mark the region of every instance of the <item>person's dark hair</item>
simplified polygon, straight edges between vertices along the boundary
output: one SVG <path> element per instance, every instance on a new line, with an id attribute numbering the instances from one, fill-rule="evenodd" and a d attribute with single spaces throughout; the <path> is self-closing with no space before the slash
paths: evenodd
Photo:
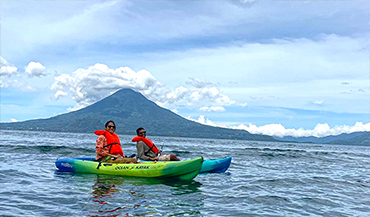
<path id="1" fill-rule="evenodd" d="M 116 126 L 115 122 L 113 120 L 109 120 L 111 121 L 106 122 L 105 127 L 106 129 L 109 123 L 113 123 L 114 125 L 115 126 Z"/>
<path id="2" fill-rule="evenodd" d="M 136 130 L 137 135 L 139 135 L 139 131 L 145 129 L 141 127 Z"/>

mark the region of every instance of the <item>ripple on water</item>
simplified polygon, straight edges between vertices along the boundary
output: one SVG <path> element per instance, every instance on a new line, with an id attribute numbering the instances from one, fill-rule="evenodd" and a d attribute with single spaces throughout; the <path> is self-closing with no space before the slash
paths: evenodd
<path id="1" fill-rule="evenodd" d="M 90 134 L 47 133 L 37 132 L 27 132 L 11 131 L 0 142 L 1 149 L 0 156 L 0 177 L 2 185 L 0 209 L 2 215 L 19 216 L 89 216 L 168 216 L 367 216 L 370 210 L 370 203 L 366 196 L 370 194 L 370 147 L 337 146 L 325 145 L 222 140 L 155 137 L 152 139 L 158 144 L 165 144 L 165 151 L 175 153 L 186 159 L 202 156 L 206 159 L 219 158 L 227 156 L 233 156 L 232 163 L 226 174 L 200 174 L 191 182 L 175 182 L 158 180 L 85 174 L 61 173 L 56 170 L 54 163 L 58 157 L 94 156 L 96 135 Z M 123 146 L 126 153 L 135 152 L 135 146 L 130 143 L 131 136 L 120 135 L 121 141 L 127 141 Z"/>

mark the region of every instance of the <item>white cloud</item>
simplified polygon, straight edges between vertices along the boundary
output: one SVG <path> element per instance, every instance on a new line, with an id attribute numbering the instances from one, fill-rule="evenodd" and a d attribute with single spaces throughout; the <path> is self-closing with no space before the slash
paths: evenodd
<path id="1" fill-rule="evenodd" d="M 175 89 L 175 90 L 171 92 L 166 94 L 167 102 L 169 103 L 173 103 L 179 101 L 179 100 L 184 98 L 185 96 L 189 91 L 188 89 L 182 86 L 179 87 Z"/>
<path id="2" fill-rule="evenodd" d="M 35 91 L 35 88 L 29 85 L 26 81 L 17 79 L 3 79 L 3 77 L 0 81 L 0 87 L 5 88 L 11 87 L 16 88 L 20 90 L 28 92 L 33 91 Z"/>
<path id="3" fill-rule="evenodd" d="M 9 76 L 9 77 L 16 74 L 18 69 L 16 68 L 18 67 L 10 66 L 1 66 L 0 76 Z"/>
<path id="4" fill-rule="evenodd" d="M 60 98 L 68 95 L 66 92 L 59 90 L 55 93 L 55 96 L 54 94 L 55 99 L 59 99 Z"/>
<path id="5" fill-rule="evenodd" d="M 211 102 L 217 105 L 223 106 L 224 105 L 230 105 L 236 103 L 232 100 L 230 100 L 228 96 L 221 94 L 219 90 L 215 87 L 210 87 L 212 88 L 204 88 L 199 91 L 195 91 L 191 93 L 190 98 L 191 101 L 196 102 Z"/>
<path id="6" fill-rule="evenodd" d="M 225 110 L 225 108 L 220 106 L 216 106 L 212 107 L 214 106 L 209 107 L 205 106 L 206 107 L 202 107 L 198 110 L 210 112 L 224 112 Z"/>
<path id="7" fill-rule="evenodd" d="M 358 92 L 365 93 L 366 91 L 361 88 L 357 90 Z"/>
<path id="8" fill-rule="evenodd" d="M 163 108 L 166 108 L 166 104 L 162 103 L 158 101 L 155 101 L 156 105 L 157 105 Z"/>
<path id="9" fill-rule="evenodd" d="M 67 108 L 67 111 L 70 112 L 76 111 L 84 107 L 80 106 L 76 105 L 77 106 Z"/>
<path id="10" fill-rule="evenodd" d="M 243 3 L 252 3 L 258 1 L 256 0 L 239 0 Z"/>
<path id="11" fill-rule="evenodd" d="M 253 124 L 249 123 L 248 125 L 241 124 L 237 126 L 228 126 L 220 124 L 216 124 L 208 118 L 204 118 L 206 117 L 202 115 L 197 119 L 193 119 L 191 116 L 185 117 L 189 120 L 197 122 L 206 125 L 217 127 L 221 127 L 225 128 L 245 130 L 253 134 L 259 134 L 271 136 L 282 137 L 286 136 L 301 137 L 307 137 L 311 136 L 318 137 L 323 137 L 333 135 L 338 135 L 344 133 L 362 132 L 366 131 L 370 131 L 370 122 L 364 125 L 362 122 L 358 122 L 353 126 L 344 125 L 336 126 L 332 128 L 327 124 L 318 124 L 312 129 L 305 129 L 301 128 L 297 129 L 287 129 L 281 124 L 269 124 L 261 126 L 257 126 Z"/>
<path id="12" fill-rule="evenodd" d="M 25 71 L 28 75 L 30 77 L 37 77 L 46 76 L 46 69 L 41 63 L 37 62 L 31 62 L 26 66 Z"/>
<path id="13" fill-rule="evenodd" d="M 370 131 L 370 123 L 364 125 L 362 122 L 358 122 L 353 126 L 342 125 L 340 126 L 336 126 L 332 128 L 327 124 L 317 124 L 315 128 L 311 130 L 309 129 L 286 129 L 283 125 L 279 124 L 269 124 L 262 126 L 258 126 L 251 124 L 246 125 L 242 124 L 236 127 L 231 127 L 234 129 L 240 129 L 245 130 L 253 134 L 260 134 L 272 136 L 283 137 L 283 136 L 304 137 L 312 136 L 319 137 L 323 137 L 333 135 L 338 135 L 344 133 L 349 133 L 365 131 Z"/>
<path id="14" fill-rule="evenodd" d="M 19 121 L 13 118 L 11 118 L 10 121 L 13 122 L 17 122 Z"/>
<path id="15" fill-rule="evenodd" d="M 324 100 L 318 100 L 314 101 L 314 104 L 321 105 L 323 104 Z"/>
<path id="16" fill-rule="evenodd" d="M 115 69 L 111 69 L 107 66 L 103 64 L 96 64 L 86 69 L 78 69 L 70 75 L 65 74 L 55 77 L 55 81 L 50 88 L 57 91 L 56 96 L 60 96 L 60 94 L 69 91 L 72 97 L 77 102 L 75 108 L 82 108 L 101 99 L 122 88 L 131 88 L 140 91 L 145 91 L 146 94 L 151 95 L 151 94 L 156 95 L 157 90 L 160 90 L 162 86 L 148 71 L 144 70 L 136 72 L 127 67 L 122 67 Z"/>
<path id="17" fill-rule="evenodd" d="M 207 81 L 203 81 L 197 78 L 189 78 L 189 80 L 185 82 L 187 83 L 185 84 L 191 85 L 197 88 L 203 88 L 208 85 L 213 83 Z"/>
<path id="18" fill-rule="evenodd" d="M 145 70 L 141 70 L 137 72 L 128 67 L 122 67 L 115 69 L 110 69 L 107 65 L 101 64 L 96 64 L 85 69 L 79 69 L 71 74 L 63 74 L 54 78 L 55 80 L 50 89 L 57 91 L 54 96 L 56 100 L 63 96 L 70 95 L 76 102 L 74 109 L 79 109 L 96 102 L 108 96 L 114 92 L 122 88 L 130 88 L 140 92 L 150 99 L 162 107 L 166 107 L 170 104 L 181 104 L 201 106 L 206 103 L 212 105 L 211 110 L 216 111 L 224 111 L 223 105 L 230 105 L 234 103 L 228 96 L 221 94 L 219 90 L 215 87 L 208 88 L 204 88 L 198 91 L 194 91 L 182 86 L 173 89 L 167 87 L 161 83 L 149 72 Z"/>
<path id="19" fill-rule="evenodd" d="M 18 71 L 18 68 L 8 63 L 4 58 L 0 56 L 0 64 L 1 68 L 0 71 L 0 76 L 6 76 L 11 77 L 12 75 L 16 75 Z"/>
<path id="20" fill-rule="evenodd" d="M 197 122 L 201 124 L 206 125 L 217 127 L 222 127 L 226 128 L 226 126 L 220 125 L 218 125 L 214 123 L 210 120 L 207 118 L 206 118 L 202 115 L 197 119 L 193 119 L 193 118 L 189 116 L 190 117 L 185 117 L 189 120 Z"/>

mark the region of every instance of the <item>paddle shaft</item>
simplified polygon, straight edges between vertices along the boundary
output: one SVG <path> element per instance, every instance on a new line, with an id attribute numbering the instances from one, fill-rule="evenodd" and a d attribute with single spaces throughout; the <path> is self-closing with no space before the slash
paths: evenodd
<path id="1" fill-rule="evenodd" d="M 164 145 L 163 143 L 162 146 L 160 150 L 161 151 L 158 156 L 159 157 L 160 157 L 163 151 Z"/>

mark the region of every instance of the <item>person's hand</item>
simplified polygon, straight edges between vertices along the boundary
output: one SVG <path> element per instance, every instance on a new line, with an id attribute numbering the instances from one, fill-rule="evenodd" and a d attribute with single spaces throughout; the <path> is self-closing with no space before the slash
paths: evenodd
<path id="1" fill-rule="evenodd" d="M 113 155 L 111 156 L 117 159 L 120 158 L 125 158 L 123 156 L 119 155 Z"/>
<path id="2" fill-rule="evenodd" d="M 162 150 L 159 150 L 159 154 L 162 154 Z"/>

